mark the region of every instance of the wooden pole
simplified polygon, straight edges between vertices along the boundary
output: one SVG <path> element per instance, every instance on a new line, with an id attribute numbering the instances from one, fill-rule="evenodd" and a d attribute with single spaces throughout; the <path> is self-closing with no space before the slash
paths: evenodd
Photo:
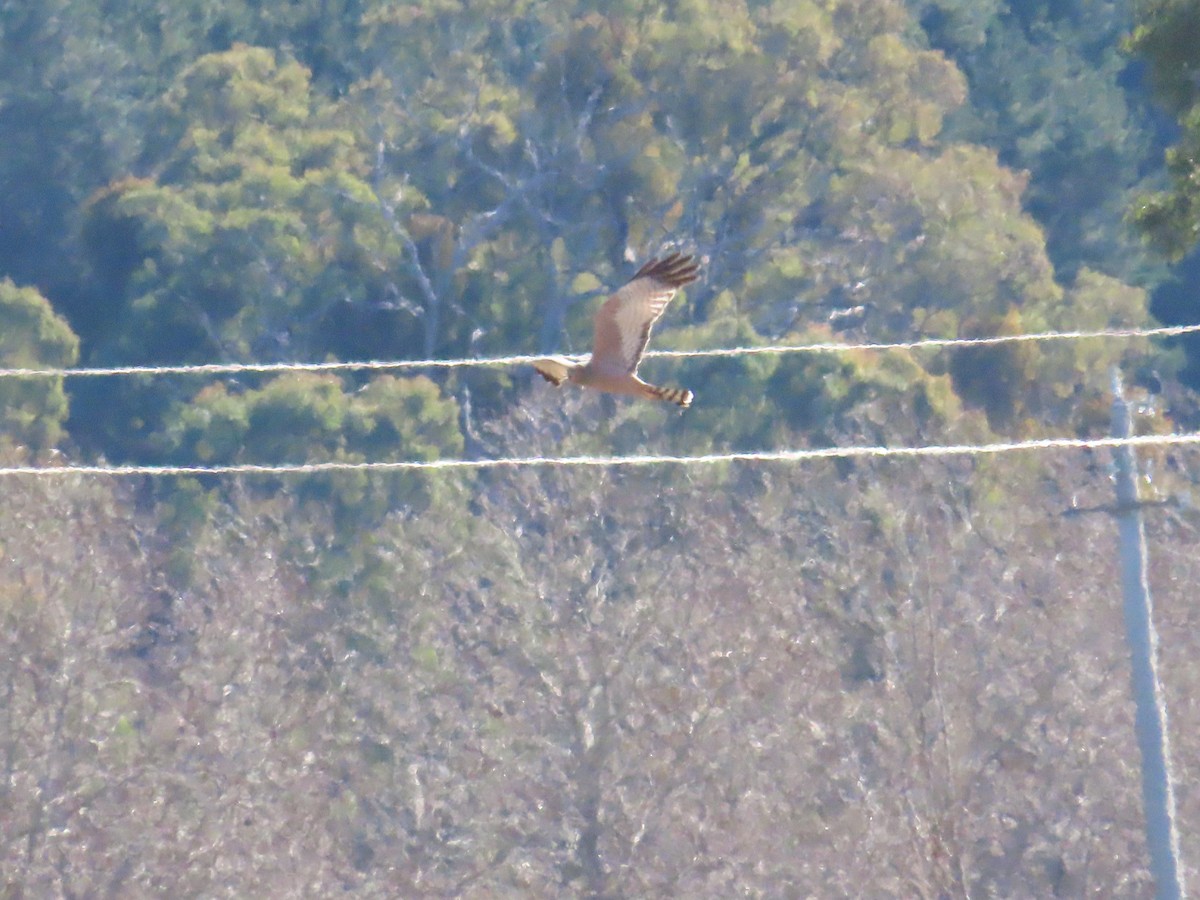
<path id="1" fill-rule="evenodd" d="M 1142 788 L 1148 849 L 1158 900 L 1176 900 L 1185 896 L 1179 861 L 1179 844 L 1175 821 L 1175 801 L 1171 780 L 1170 753 L 1166 709 L 1157 672 L 1158 640 L 1153 621 L 1153 609 L 1147 578 L 1148 561 L 1142 512 L 1138 499 L 1137 462 L 1132 445 L 1114 447 L 1117 507 L 1126 633 L 1131 659 L 1132 685 L 1136 711 L 1135 728 L 1142 764 Z M 1132 415 L 1123 395 L 1120 373 L 1114 368 L 1112 375 L 1112 436 L 1122 438 L 1132 436 Z"/>

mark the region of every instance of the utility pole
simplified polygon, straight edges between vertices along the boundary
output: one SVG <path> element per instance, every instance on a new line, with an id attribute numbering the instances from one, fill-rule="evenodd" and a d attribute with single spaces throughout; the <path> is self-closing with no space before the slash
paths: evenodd
<path id="1" fill-rule="evenodd" d="M 1118 518 L 1126 635 L 1131 659 L 1132 685 L 1136 711 L 1135 730 L 1142 763 L 1142 790 L 1148 847 L 1158 900 L 1180 900 L 1186 895 L 1179 863 L 1179 842 L 1175 822 L 1175 800 L 1171 780 L 1170 751 L 1165 702 L 1157 673 L 1158 640 L 1153 621 L 1153 608 L 1147 578 L 1148 561 L 1141 504 L 1138 499 L 1137 462 L 1132 445 L 1114 447 L 1116 503 L 1114 512 Z M 1124 439 L 1132 436 L 1132 415 L 1124 397 L 1120 373 L 1112 369 L 1112 436 Z"/>

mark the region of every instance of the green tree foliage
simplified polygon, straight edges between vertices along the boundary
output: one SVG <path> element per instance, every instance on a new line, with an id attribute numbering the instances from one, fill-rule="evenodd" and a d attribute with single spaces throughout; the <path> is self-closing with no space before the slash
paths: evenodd
<path id="1" fill-rule="evenodd" d="M 1031 174 L 1024 204 L 1045 230 L 1048 253 L 1066 282 L 1085 266 L 1120 278 L 1143 278 L 1150 261 L 1124 224 L 1124 211 L 1143 185 L 1143 176 L 1152 159 L 1153 125 L 1145 98 L 1129 90 L 1128 60 L 1119 43 L 1132 25 L 1131 4 L 1122 0 L 1064 0 L 1050 4 L 1032 0 L 910 0 L 934 46 L 944 49 L 962 70 L 970 85 L 970 101 L 950 118 L 950 133 L 957 139 L 983 143 L 998 150 L 1002 164 Z"/>
<path id="2" fill-rule="evenodd" d="M 297 373 L 273 379 L 261 389 L 232 392 L 223 383 L 206 388 L 173 415 L 162 436 L 165 458 L 183 463 L 192 459 L 204 464 L 357 461 L 369 459 L 430 460 L 462 453 L 463 440 L 458 429 L 458 408 L 427 378 L 380 377 L 356 393 L 346 393 L 337 377 Z M 367 520 L 394 509 L 421 509 L 428 505 L 433 479 L 403 473 L 385 477 L 351 474 L 312 477 L 300 481 L 299 497 L 331 501 L 341 516 L 351 510 Z M 293 455 L 299 448 L 306 455 L 299 461 Z"/>
<path id="3" fill-rule="evenodd" d="M 33 288 L 16 286 L 7 278 L 0 281 L 0 366 L 11 368 L 61 368 L 73 365 L 78 360 L 79 342 L 65 321 L 53 311 L 48 301 Z M 54 446 L 64 437 L 63 426 L 69 410 L 62 377 L 40 378 L 9 378 L 0 380 L 0 436 L 36 450 Z"/>
<path id="4" fill-rule="evenodd" d="M 119 329 L 101 354 L 151 362 L 168 360 L 278 358 L 286 345 L 289 356 L 314 354 L 329 290 L 337 281 L 361 282 L 359 268 L 370 264 L 373 209 L 370 190 L 355 174 L 363 169 L 353 136 L 333 127 L 310 92 L 307 70 L 264 49 L 239 47 L 225 53 L 206 56 L 184 71 L 160 104 L 153 137 L 144 151 L 154 177 L 120 181 L 91 204 L 86 234 L 93 236 L 95 264 L 124 286 Z M 115 227 L 133 238 L 139 259 L 107 257 L 103 237 Z"/>
<path id="5" fill-rule="evenodd" d="M 1200 12 L 1194 4 L 1175 0 L 1155 0 L 1139 7 L 1138 25 L 1129 43 L 1132 50 L 1148 61 L 1158 98 L 1179 121 L 1181 133 L 1176 144 L 1166 152 L 1167 169 L 1172 181 L 1172 190 L 1144 197 L 1135 212 L 1135 218 L 1154 244 L 1173 259 L 1178 259 L 1194 248 L 1200 235 L 1200 192 L 1197 175 L 1200 152 L 1200 88 L 1196 76 L 1200 69 Z"/>
<path id="6" fill-rule="evenodd" d="M 1156 0 L 1138 5 L 1136 27 L 1127 47 L 1147 63 L 1157 99 L 1178 122 L 1179 128 L 1174 144 L 1166 150 L 1165 159 L 1170 189 L 1144 193 L 1133 206 L 1133 218 L 1149 241 L 1159 252 L 1179 264 L 1153 297 L 1154 314 L 1171 325 L 1197 322 L 1200 311 L 1193 285 L 1198 267 L 1197 242 L 1200 231 L 1200 84 L 1196 81 L 1200 65 L 1200 12 L 1193 3 Z M 1200 341 L 1183 339 L 1189 362 L 1179 375 L 1194 388 L 1200 385 Z"/>
<path id="7" fill-rule="evenodd" d="M 1070 298 L 1049 262 L 1044 235 L 1022 205 L 1038 213 L 1043 181 L 1063 184 L 1045 153 L 1065 152 L 1053 133 L 1114 132 L 1096 116 L 1065 106 L 1037 114 L 1024 125 L 986 118 L 985 110 L 1021 106 L 977 92 L 965 108 L 966 82 L 950 57 L 914 42 L 910 8 L 898 0 L 843 0 L 732 7 L 716 17 L 706 4 L 628 4 L 619 10 L 531 3 L 501 11 L 481 4 L 344 5 L 318 61 L 312 46 L 314 8 L 301 3 L 274 26 L 241 4 L 208 4 L 200 18 L 211 42 L 290 35 L 295 56 L 239 44 L 181 66 L 149 111 L 138 176 L 115 180 L 87 204 L 82 230 L 101 295 L 84 336 L 89 362 L 452 356 L 586 347 L 594 298 L 673 235 L 694 235 L 708 275 L 674 311 L 692 328 L 709 324 L 720 295 L 733 307 L 734 333 L 752 343 L 803 333 L 847 308 L 865 308 L 864 328 L 875 337 L 972 334 L 1051 321 Z M 1021 5 L 982 13 L 945 3 L 921 7 L 928 32 L 976 79 L 1002 64 L 1003 34 L 1032 48 L 1037 35 L 1072 36 L 1068 68 L 1101 59 L 1101 72 L 1082 78 L 1070 101 L 1121 119 L 1114 55 L 1079 38 L 1084 6 L 1047 18 Z M 1053 357 L 1032 351 L 988 356 L 978 378 L 961 373 L 953 382 L 1001 428 L 1064 411 L 1026 396 L 1034 383 L 1095 379 L 1097 373 L 1055 369 Z M 168 409 L 191 393 L 128 381 L 114 403 L 81 396 L 77 428 L 116 455 L 152 455 Z M 458 373 L 444 385 L 490 416 L 503 412 L 516 385 L 506 373 Z M 984 151 L 962 139 L 1021 132 L 1025 155 Z M 999 163 L 1011 160 L 1031 168 L 1034 187 Z M 991 384 L 1011 384 L 1009 400 L 982 396 Z M 1087 171 L 1078 154 L 1060 159 L 1062 171 Z M 174 60 L 199 32 L 190 37 L 162 52 Z M 1122 20 L 1105 6 L 1105 35 Z M 934 360 L 925 371 L 941 378 L 944 366 Z M 1050 222 L 1051 249 L 1063 230 Z M 987 119 L 990 130 L 961 127 Z"/>
<path id="8" fill-rule="evenodd" d="M 91 202 L 85 228 L 95 267 L 112 287 L 113 317 L 119 324 L 97 337 L 93 358 L 144 363 L 212 360 L 318 359 L 334 349 L 352 359 L 378 347 L 375 333 L 357 334 L 338 319 L 349 295 L 380 297 L 384 289 L 379 276 L 402 250 L 383 223 L 373 193 L 361 178 L 364 162 L 353 135 L 335 125 L 330 107 L 311 94 L 306 69 L 263 49 L 237 47 L 227 52 L 206 56 L 184 71 L 158 107 L 154 138 L 144 151 L 153 164 L 154 178 L 120 180 Z M 145 453 L 162 444 L 156 437 L 168 409 L 181 395 L 157 383 L 132 383 L 116 397 L 117 415 L 107 414 L 101 425 L 116 453 Z M 297 433 L 292 457 L 302 457 L 304 436 Z"/>
<path id="9" fill-rule="evenodd" d="M 178 404 L 155 439 L 159 458 L 184 465 L 315 463 L 359 463 L 369 461 L 425 461 L 462 454 L 464 443 L 459 430 L 460 409 L 427 378 L 380 377 L 349 394 L 337 377 L 300 373 L 271 379 L 260 389 L 240 389 L 221 384 L 210 385 L 189 401 Z M 307 566 L 312 585 L 341 590 L 346 582 L 372 579 L 371 562 L 381 551 L 362 536 L 390 516 L 461 515 L 461 494 L 454 482 L 423 471 L 370 472 L 363 470 L 270 477 L 259 473 L 243 482 L 211 477 L 169 479 L 157 493 L 165 532 L 171 535 L 173 548 L 165 569 L 174 585 L 191 585 L 198 576 L 191 538 L 218 514 L 221 506 L 242 495 L 263 499 L 282 493 L 294 499 L 306 515 L 329 520 L 330 529 L 321 535 L 319 553 L 306 539 L 288 543 L 285 553 L 290 562 Z"/>
<path id="10" fill-rule="evenodd" d="M 123 124 L 130 107 L 122 95 L 121 54 L 109 54 L 94 13 L 78 15 L 80 5 L 66 0 L 35 4 L 7 4 L 0 12 L 0 130 L 6 137 L 0 159 L 0 273 L 20 283 L 39 285 L 72 312 L 85 306 L 80 285 L 86 269 L 73 232 L 79 204 L 130 160 L 124 153 L 136 130 Z"/>
<path id="11" fill-rule="evenodd" d="M 565 330 L 567 347 L 582 350 L 590 337 L 591 288 L 620 282 L 628 257 L 640 258 L 674 233 L 702 235 L 709 282 L 691 288 L 683 314 L 698 326 L 714 317 L 717 297 L 724 291 L 744 323 L 724 332 L 752 343 L 798 332 L 846 306 L 866 306 L 873 336 L 980 334 L 1002 323 L 1025 328 L 1070 316 L 1037 220 L 1025 213 L 1027 178 L 1001 167 L 995 153 L 941 137 L 942 125 L 967 96 L 962 76 L 942 53 L 913 46 L 903 35 L 911 22 L 902 3 L 764 5 L 713 18 L 702 5 L 665 8 L 635 5 L 621 15 L 582 14 L 562 23 L 537 6 L 499 27 L 450 5 L 436 14 L 378 13 L 365 33 L 367 49 L 408 41 L 413 52 L 380 58 L 376 77 L 362 85 L 361 105 L 378 110 L 374 127 L 381 140 L 376 190 L 429 210 L 419 217 L 390 216 L 407 245 L 408 289 L 420 311 L 425 353 L 553 349 Z M 1069 412 L 1069 404 L 1040 405 L 1055 393 L 1029 390 L 1043 381 L 1107 383 L 1102 371 L 1056 368 L 1063 360 L 1030 349 L 975 357 L 980 379 L 956 378 L 969 402 L 987 407 L 995 428 Z M 470 276 L 477 265 L 491 267 L 499 276 L 488 286 Z M 983 396 L 997 384 L 1011 384 L 1006 399 Z M 529 346 L 529 320 L 541 320 L 535 346 Z M 532 47 L 542 52 L 538 68 L 526 63 Z M 459 30 L 432 28 L 450 18 Z M 756 394 L 773 395 L 760 380 Z"/>

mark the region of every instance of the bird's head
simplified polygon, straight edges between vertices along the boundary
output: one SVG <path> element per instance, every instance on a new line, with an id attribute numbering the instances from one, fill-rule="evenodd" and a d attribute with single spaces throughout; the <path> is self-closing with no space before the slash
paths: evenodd
<path id="1" fill-rule="evenodd" d="M 560 386 L 572 376 L 573 371 L 580 367 L 575 363 L 564 357 L 550 357 L 533 362 L 533 366 L 540 375 L 555 386 Z"/>

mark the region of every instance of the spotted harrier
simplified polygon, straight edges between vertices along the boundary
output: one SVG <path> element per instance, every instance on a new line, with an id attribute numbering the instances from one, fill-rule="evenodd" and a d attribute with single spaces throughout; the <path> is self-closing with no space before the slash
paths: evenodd
<path id="1" fill-rule="evenodd" d="M 653 386 L 637 378 L 637 370 L 650 337 L 651 329 L 679 288 L 697 279 L 700 265 L 692 256 L 673 253 L 662 260 L 652 259 L 640 268 L 632 279 L 604 302 L 594 317 L 593 353 L 586 363 L 578 364 L 561 357 L 552 357 L 533 363 L 539 374 L 557 387 L 566 381 L 607 392 L 668 401 L 687 409 L 695 396 L 691 390 Z"/>

